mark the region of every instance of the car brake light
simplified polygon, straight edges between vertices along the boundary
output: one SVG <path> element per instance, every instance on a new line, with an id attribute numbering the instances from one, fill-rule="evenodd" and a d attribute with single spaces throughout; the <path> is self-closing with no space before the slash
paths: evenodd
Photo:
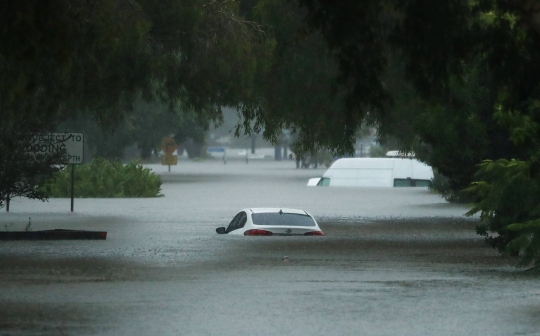
<path id="1" fill-rule="evenodd" d="M 252 229 L 244 232 L 244 235 L 247 236 L 269 236 L 273 234 L 272 232 L 264 230 L 256 229 Z"/>
<path id="2" fill-rule="evenodd" d="M 324 236 L 325 234 L 321 231 L 310 231 L 312 232 L 308 232 L 303 235 L 310 236 Z"/>

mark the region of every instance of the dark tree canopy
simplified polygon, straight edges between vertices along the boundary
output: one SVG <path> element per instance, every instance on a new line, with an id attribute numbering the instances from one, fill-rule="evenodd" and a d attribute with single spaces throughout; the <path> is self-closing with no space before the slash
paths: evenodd
<path id="1" fill-rule="evenodd" d="M 474 207 L 470 214 L 481 212 L 482 222 L 477 231 L 494 247 L 514 254 L 525 252 L 524 262 L 540 263 L 540 216 L 535 202 L 540 169 L 540 102 L 540 5 L 535 1 L 483 0 L 479 1 L 455 0 L 441 2 L 424 0 L 350 2 L 337 4 L 327 0 L 299 0 L 309 13 L 308 23 L 322 33 L 339 61 L 342 85 L 352 90 L 348 100 L 355 100 L 362 93 L 353 89 L 373 77 L 375 84 L 362 100 L 378 91 L 377 97 L 388 97 L 389 105 L 380 104 L 368 114 L 368 121 L 378 126 L 380 137 L 397 136 L 405 150 L 417 149 L 419 156 L 449 178 L 452 188 L 458 191 L 475 181 L 467 191 L 473 199 Z M 497 232 L 496 238 L 489 236 L 488 231 Z"/>
<path id="2" fill-rule="evenodd" d="M 404 63 L 408 80 L 412 81 L 419 92 L 430 98 L 447 94 L 451 78 L 464 75 L 463 65 L 479 61 L 487 65 L 497 85 L 496 90 L 504 95 L 499 95 L 500 103 L 509 109 L 515 109 L 530 98 L 538 94 L 540 48 L 538 46 L 540 35 L 537 26 L 540 8 L 534 1 L 479 1 L 455 0 L 440 2 L 426 0 L 347 2 L 338 4 L 327 0 L 299 0 L 308 10 L 308 23 L 322 33 L 339 62 L 343 85 L 351 89 L 363 85 L 364 90 L 352 90 L 353 99 L 367 99 L 377 92 L 376 97 L 388 97 L 388 91 L 383 81 L 390 57 L 398 57 Z"/>
<path id="3" fill-rule="evenodd" d="M 264 136 L 274 141 L 281 135 L 284 128 L 295 131 L 298 151 L 307 152 L 321 146 L 334 148 L 343 151 L 350 151 L 357 129 L 358 131 L 362 114 L 351 115 L 344 113 L 345 96 L 335 85 L 335 80 L 338 74 L 338 67 L 321 35 L 308 29 L 303 22 L 306 15 L 305 10 L 301 10 L 294 2 L 281 0 L 277 1 L 259 1 L 249 15 L 265 29 L 267 42 L 274 46 L 270 65 L 265 72 L 259 72 L 256 81 L 260 103 L 257 114 L 250 116 L 245 120 L 256 122 L 260 127 L 264 126 Z"/>
<path id="4" fill-rule="evenodd" d="M 252 42 L 258 34 L 251 25 L 238 17 L 238 3 L 234 1 L 178 1 L 82 0 L 10 1 L 1 1 L 0 24 L 0 110 L 2 120 L 0 132 L 5 139 L 18 139 L 23 143 L 34 134 L 53 131 L 56 126 L 67 119 L 81 114 L 96 121 L 98 125 L 114 127 L 125 122 L 134 111 L 134 102 L 141 97 L 147 101 L 156 101 L 171 105 L 172 109 L 181 105 L 183 110 L 192 111 L 205 118 L 220 121 L 220 106 L 234 106 L 244 110 L 252 109 L 255 103 L 249 91 L 256 70 L 265 59 L 264 45 Z M 0 145 L 0 176 L 12 168 L 8 156 L 24 157 L 24 153 L 13 153 L 14 147 L 3 141 Z M 0 187 L 13 193 L 18 181 L 11 179 Z"/>

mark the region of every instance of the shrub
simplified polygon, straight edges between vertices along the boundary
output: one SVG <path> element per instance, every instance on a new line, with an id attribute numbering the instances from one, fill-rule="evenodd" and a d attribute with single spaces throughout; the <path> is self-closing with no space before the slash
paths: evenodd
<path id="1" fill-rule="evenodd" d="M 437 193 L 447 201 L 451 203 L 462 203 L 460 204 L 470 203 L 471 199 L 469 195 L 465 192 L 461 190 L 454 190 L 451 186 L 447 178 L 438 172 L 434 170 L 434 178 L 430 182 L 428 188 L 433 192 Z"/>
<path id="2" fill-rule="evenodd" d="M 77 167 L 75 173 L 75 196 L 86 198 L 110 198 L 133 197 L 155 197 L 160 196 L 161 179 L 150 170 L 135 162 L 124 165 L 118 161 L 110 161 L 103 159 L 95 159 L 88 165 L 82 165 Z M 50 197 L 71 197 L 71 168 L 67 167 L 59 172 L 47 183 L 43 187 Z"/>
<path id="3" fill-rule="evenodd" d="M 473 208 L 466 214 L 471 215 L 480 212 L 481 216 L 481 224 L 477 226 L 477 233 L 486 237 L 486 241 L 493 247 L 503 252 L 513 255 L 524 254 L 520 264 L 524 266 L 532 263 L 540 268 L 540 179 L 535 173 L 534 165 L 530 161 L 510 160 L 501 159 L 495 162 L 487 160 L 479 165 L 479 169 L 475 176 L 477 181 L 465 190 L 473 196 Z M 496 234 L 489 236 L 489 231 Z"/>

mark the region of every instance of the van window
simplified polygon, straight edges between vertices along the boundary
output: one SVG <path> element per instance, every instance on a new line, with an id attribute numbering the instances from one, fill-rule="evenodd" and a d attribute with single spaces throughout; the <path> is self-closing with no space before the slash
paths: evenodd
<path id="1" fill-rule="evenodd" d="M 416 180 L 416 187 L 429 187 L 431 181 L 429 180 Z"/>
<path id="2" fill-rule="evenodd" d="M 428 187 L 430 182 L 429 180 L 406 179 L 394 179 L 394 187 Z"/>
<path id="3" fill-rule="evenodd" d="M 320 186 L 329 186 L 330 184 L 330 178 L 328 178 L 322 177 L 317 185 Z"/>

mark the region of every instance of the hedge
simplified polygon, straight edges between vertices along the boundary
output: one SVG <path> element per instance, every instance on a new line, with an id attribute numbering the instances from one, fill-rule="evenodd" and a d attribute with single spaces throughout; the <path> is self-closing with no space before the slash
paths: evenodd
<path id="1" fill-rule="evenodd" d="M 118 161 L 109 161 L 105 159 L 94 159 L 90 164 L 77 166 L 75 172 L 75 183 L 74 187 L 75 197 L 90 198 L 110 198 L 153 197 L 163 196 L 160 193 L 162 183 L 160 177 L 154 174 L 149 168 L 145 168 L 136 162 L 132 162 L 125 165 Z M 46 191 L 49 197 L 55 197 L 62 198 L 71 196 L 71 167 L 67 167 L 59 172 L 48 182 L 43 187 Z"/>

